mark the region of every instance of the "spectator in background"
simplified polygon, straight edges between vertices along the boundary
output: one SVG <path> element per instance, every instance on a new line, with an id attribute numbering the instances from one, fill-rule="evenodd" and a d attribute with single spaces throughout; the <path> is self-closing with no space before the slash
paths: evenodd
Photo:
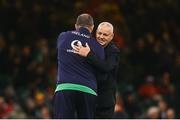
<path id="1" fill-rule="evenodd" d="M 140 96 L 144 97 L 145 98 L 151 98 L 156 95 L 159 94 L 159 90 L 157 85 L 155 84 L 155 80 L 154 76 L 150 75 L 147 75 L 149 76 L 146 76 L 145 81 L 145 83 L 141 85 L 140 86 L 138 91 Z"/>
<path id="2" fill-rule="evenodd" d="M 161 100 L 157 102 L 159 103 L 158 104 L 160 116 L 161 119 L 165 119 L 167 116 L 166 117 L 166 112 L 168 108 L 168 105 L 166 101 L 165 100 Z"/>
<path id="3" fill-rule="evenodd" d="M 123 97 L 124 107 L 124 108 L 127 114 L 129 119 L 138 118 L 141 114 L 142 110 L 141 112 L 141 107 L 138 98 L 137 100 L 136 92 L 135 94 L 134 89 L 130 89 L 126 90 L 123 94 L 122 99 Z"/>
<path id="4" fill-rule="evenodd" d="M 117 91 L 116 96 L 116 102 L 114 110 L 114 119 L 127 119 L 128 117 L 128 115 L 125 110 L 122 99 Z"/>
<path id="5" fill-rule="evenodd" d="M 175 110 L 172 108 L 168 108 L 166 112 L 166 119 L 175 119 L 176 117 Z"/>
<path id="6" fill-rule="evenodd" d="M 149 108 L 147 112 L 147 118 L 150 119 L 159 119 L 160 117 L 159 112 L 160 112 L 158 107 L 157 106 L 153 106 Z"/>
<path id="7" fill-rule="evenodd" d="M 180 117 L 180 109 L 179 111 L 180 106 L 180 102 L 178 101 L 180 101 L 180 97 L 179 93 L 180 89 L 180 80 L 179 82 L 180 78 L 180 73 L 179 75 L 180 67 L 180 53 L 177 53 L 175 57 L 174 64 L 173 68 L 174 66 L 174 68 L 172 72 L 173 76 L 174 83 L 176 91 L 175 92 L 175 105 L 176 113 L 179 119 Z"/>

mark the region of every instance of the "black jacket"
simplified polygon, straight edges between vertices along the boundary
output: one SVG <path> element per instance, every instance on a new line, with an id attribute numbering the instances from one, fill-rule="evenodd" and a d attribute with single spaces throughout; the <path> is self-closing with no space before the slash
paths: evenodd
<path id="1" fill-rule="evenodd" d="M 115 103 L 115 93 L 117 81 L 117 72 L 119 65 L 119 55 L 120 51 L 119 50 L 112 41 L 104 48 L 105 55 L 105 59 L 104 61 L 100 60 L 94 55 L 93 51 L 90 52 L 87 57 L 88 63 L 89 63 L 95 67 L 97 71 L 97 75 L 98 91 L 98 97 L 97 99 L 99 108 L 100 107 L 106 107 L 113 106 Z"/>

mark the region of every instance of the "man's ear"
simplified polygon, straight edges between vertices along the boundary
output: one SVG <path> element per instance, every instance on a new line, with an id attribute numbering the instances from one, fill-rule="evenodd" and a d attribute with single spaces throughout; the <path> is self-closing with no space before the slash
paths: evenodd
<path id="1" fill-rule="evenodd" d="M 92 32 L 94 28 L 94 25 L 92 25 L 88 28 L 90 28 L 90 32 Z"/>
<path id="2" fill-rule="evenodd" d="M 78 29 L 78 25 L 76 23 L 75 25 L 75 29 L 77 30 Z"/>
<path id="3" fill-rule="evenodd" d="M 113 32 L 111 36 L 113 40 L 114 37 L 114 33 Z"/>

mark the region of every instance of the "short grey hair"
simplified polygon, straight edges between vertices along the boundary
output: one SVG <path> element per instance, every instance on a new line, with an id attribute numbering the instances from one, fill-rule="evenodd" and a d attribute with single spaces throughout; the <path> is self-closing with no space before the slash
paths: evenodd
<path id="1" fill-rule="evenodd" d="M 101 26 L 105 26 L 104 25 L 109 27 L 112 33 L 114 32 L 114 28 L 112 24 L 108 22 L 101 22 L 98 26 L 98 28 L 103 27 Z"/>

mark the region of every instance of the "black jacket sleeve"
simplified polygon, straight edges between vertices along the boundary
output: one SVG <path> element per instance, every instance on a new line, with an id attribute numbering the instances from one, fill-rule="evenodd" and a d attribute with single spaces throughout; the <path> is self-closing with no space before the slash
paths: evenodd
<path id="1" fill-rule="evenodd" d="M 94 67 L 102 72 L 108 72 L 112 70 L 119 65 L 119 50 L 117 49 L 111 48 L 113 47 L 109 47 L 104 49 L 108 49 L 105 51 L 105 60 L 101 60 L 96 56 L 95 55 L 93 52 L 94 51 L 90 51 L 88 55 L 87 54 L 87 59 L 88 63 L 92 65 Z"/>

